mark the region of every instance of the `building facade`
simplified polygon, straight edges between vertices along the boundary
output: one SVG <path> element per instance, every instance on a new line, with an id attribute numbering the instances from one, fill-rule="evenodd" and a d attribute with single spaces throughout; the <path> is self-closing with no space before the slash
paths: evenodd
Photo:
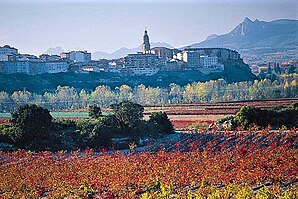
<path id="1" fill-rule="evenodd" d="M 230 60 L 237 60 L 241 59 L 241 57 L 239 53 L 237 51 L 229 49 L 223 48 L 188 48 L 184 49 L 184 52 L 189 52 L 187 51 L 193 52 L 197 52 L 200 56 L 217 57 L 219 62 Z"/>
<path id="2" fill-rule="evenodd" d="M 30 72 L 30 62 L 28 61 L 4 61 L 3 63 L 2 61 L 3 69 L 3 73 L 9 74 L 16 73 L 20 73 L 29 74 Z"/>
<path id="3" fill-rule="evenodd" d="M 133 75 L 148 75 L 146 76 L 152 75 L 156 73 L 161 69 L 166 67 L 167 61 L 166 57 L 169 52 L 164 49 L 165 48 L 160 48 L 150 49 L 150 46 L 149 37 L 146 29 L 144 32 L 142 46 L 142 52 L 140 52 L 133 54 L 129 54 L 125 57 L 124 58 L 124 66 L 121 70 L 122 73 Z"/>
<path id="4" fill-rule="evenodd" d="M 160 58 L 163 58 L 167 60 L 171 60 L 173 57 L 173 49 L 171 49 L 164 47 L 155 47 L 151 49 L 151 53 L 156 55 Z"/>
<path id="5" fill-rule="evenodd" d="M 45 69 L 47 73 L 56 73 L 67 72 L 69 68 L 69 62 L 65 61 L 51 61 L 47 62 L 43 62 L 45 65 Z"/>
<path id="6" fill-rule="evenodd" d="M 152 54 L 148 54 L 138 53 L 136 54 L 127 54 L 129 55 L 124 58 L 124 65 L 127 70 L 131 70 L 132 74 L 135 75 L 150 75 L 159 71 L 159 67 L 161 66 L 161 63 L 157 55 Z"/>
<path id="7" fill-rule="evenodd" d="M 183 61 L 187 63 L 189 69 L 195 69 L 201 67 L 200 57 L 200 53 L 196 51 L 192 50 L 187 50 L 187 51 L 185 50 L 184 52 L 180 53 L 179 58 Z"/>
<path id="8" fill-rule="evenodd" d="M 45 73 L 54 73 L 67 72 L 69 67 L 69 62 L 63 61 L 51 61 L 47 62 L 35 61 L 1 61 L 0 64 L 0 72 L 3 73 L 9 74 L 18 73 L 33 75 Z"/>
<path id="9" fill-rule="evenodd" d="M 18 53 L 18 49 L 15 48 L 8 45 L 4 45 L 6 46 L 0 47 L 0 61 L 9 61 L 9 56 L 13 55 L 17 55 Z"/>
<path id="10" fill-rule="evenodd" d="M 61 58 L 64 59 L 68 59 L 74 62 L 76 62 L 89 63 L 91 60 L 91 53 L 89 53 L 86 51 L 72 51 L 70 52 L 62 52 L 60 55 Z"/>
<path id="11" fill-rule="evenodd" d="M 124 58 L 124 64 L 126 68 L 138 67 L 147 68 L 154 67 L 158 65 L 159 64 L 159 60 L 157 56 L 158 55 L 150 54 L 137 53 L 135 54 L 129 54 L 125 57 Z"/>
<path id="12" fill-rule="evenodd" d="M 212 72 L 216 71 L 220 71 L 224 70 L 223 63 L 224 62 L 230 60 L 239 60 L 241 59 L 240 54 L 236 51 L 228 49 L 222 48 L 186 48 L 185 50 L 179 51 L 174 55 L 174 59 L 182 60 L 183 61 L 187 63 L 187 68 L 197 70 L 195 69 L 201 70 L 199 69 L 209 68 Z"/>
<path id="13" fill-rule="evenodd" d="M 61 59 L 62 58 L 58 55 L 53 55 L 43 54 L 39 56 L 39 59 L 42 61 L 56 61 Z"/>
<path id="14" fill-rule="evenodd" d="M 218 64 L 218 58 L 215 56 L 211 57 L 205 56 L 200 56 L 200 65 L 204 67 L 210 67 L 210 66 Z"/>

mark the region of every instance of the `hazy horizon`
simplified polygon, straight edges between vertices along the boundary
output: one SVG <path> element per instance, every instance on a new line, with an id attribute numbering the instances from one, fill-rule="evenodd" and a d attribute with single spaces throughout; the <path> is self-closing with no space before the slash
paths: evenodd
<path id="1" fill-rule="evenodd" d="M 143 1 L 82 1 L 78 0 L 74 1 L 68 0 L 60 1 L 48 0 L 40 2 L 36 0 L 26 1 L 16 1 L 0 0 L 0 46 L 7 44 L 18 48 L 21 53 L 28 53 L 37 55 L 41 54 L 51 47 L 61 47 L 65 50 L 86 50 L 90 52 L 101 51 L 110 53 L 115 51 L 122 47 L 133 48 L 141 45 L 144 28 L 147 28 L 151 42 L 165 42 L 175 47 L 181 47 L 205 40 L 208 35 L 215 34 L 224 34 L 230 31 L 248 16 L 251 20 L 272 21 L 278 19 L 297 19 L 297 2 L 290 0 L 280 2 L 276 0 L 246 1 L 231 0 L 227 1 L 216 0 L 211 3 L 205 0 L 194 1 L 161 1 L 155 0 L 150 3 Z"/>

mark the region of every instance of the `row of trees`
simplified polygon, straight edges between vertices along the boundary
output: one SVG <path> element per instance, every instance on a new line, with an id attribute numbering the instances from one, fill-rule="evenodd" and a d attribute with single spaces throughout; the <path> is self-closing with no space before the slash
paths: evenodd
<path id="1" fill-rule="evenodd" d="M 132 101 L 139 104 L 144 105 L 175 103 L 194 103 L 205 102 L 230 101 L 264 99 L 288 97 L 298 97 L 297 75 L 289 75 L 273 82 L 267 79 L 257 80 L 250 82 L 240 82 L 228 84 L 222 79 L 205 82 L 196 82 L 182 86 L 175 84 L 170 84 L 168 88 L 152 87 L 148 87 L 140 85 L 133 88 L 127 85 L 123 85 L 114 89 L 107 86 L 101 85 L 96 88 L 91 93 L 83 89 L 78 91 L 75 88 L 67 86 L 58 86 L 55 92 L 47 92 L 41 95 L 27 91 L 16 91 L 11 94 L 4 92 L 0 92 L 0 112 L 12 112 L 15 108 L 25 104 L 36 104 L 51 110 L 76 109 L 86 108 L 91 105 L 96 105 L 102 107 L 108 107 L 112 104 L 118 103 L 122 101 Z"/>

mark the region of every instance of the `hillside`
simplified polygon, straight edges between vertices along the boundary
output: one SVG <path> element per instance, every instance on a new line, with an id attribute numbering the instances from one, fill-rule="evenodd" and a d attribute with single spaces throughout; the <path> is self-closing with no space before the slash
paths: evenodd
<path id="1" fill-rule="evenodd" d="M 230 32 L 226 34 L 218 36 L 208 37 L 208 39 L 202 42 L 191 45 L 191 47 L 225 47 L 234 49 L 239 50 L 245 50 L 249 51 L 256 50 L 261 53 L 262 52 L 271 52 L 278 51 L 282 49 L 296 49 L 298 45 L 298 20 L 291 20 L 283 19 L 270 22 L 260 21 L 258 20 L 252 21 L 248 18 L 244 18 L 246 19 L 236 27 Z"/>
<path id="2" fill-rule="evenodd" d="M 228 83 L 232 82 L 247 81 L 255 80 L 255 76 L 251 72 L 248 66 L 241 61 L 239 62 L 225 62 L 225 71 L 222 73 L 216 73 L 208 75 L 204 75 L 198 71 L 167 71 L 159 72 L 152 76 L 127 76 L 106 72 L 85 74 L 68 72 L 69 73 L 48 74 L 44 74 L 33 76 L 22 74 L 0 74 L 0 91 L 12 92 L 18 90 L 23 90 L 25 89 L 33 92 L 42 93 L 48 91 L 54 92 L 58 85 L 66 85 L 71 86 L 77 89 L 93 90 L 99 85 L 106 85 L 112 88 L 126 84 L 133 87 L 142 84 L 147 86 L 162 87 L 166 87 L 171 83 L 175 83 L 181 85 L 185 85 L 194 81 L 199 82 L 213 80 L 221 78 L 225 79 Z"/>
<path id="3" fill-rule="evenodd" d="M 298 44 L 298 20 L 281 19 L 269 22 L 261 21 L 257 20 L 253 21 L 248 18 L 245 18 L 244 21 L 234 28 L 233 30 L 226 34 L 220 35 L 211 35 L 204 41 L 190 45 L 189 47 L 222 47 L 234 49 L 238 51 L 242 54 L 245 59 L 245 61 L 249 60 L 248 54 L 249 56 L 256 55 L 262 59 L 261 55 L 277 53 L 284 55 L 285 51 L 289 52 L 290 51 L 294 53 L 289 56 L 289 53 L 286 54 L 290 58 L 297 58 L 297 54 L 298 50 L 297 48 Z"/>

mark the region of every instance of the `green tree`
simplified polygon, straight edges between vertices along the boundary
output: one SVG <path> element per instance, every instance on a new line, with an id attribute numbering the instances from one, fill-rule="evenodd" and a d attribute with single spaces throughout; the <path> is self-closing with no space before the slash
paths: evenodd
<path id="1" fill-rule="evenodd" d="M 133 98 L 132 89 L 130 86 L 123 84 L 125 85 L 120 86 L 119 91 L 119 101 L 127 101 L 132 99 Z"/>
<path id="2" fill-rule="evenodd" d="M 172 123 L 171 124 L 170 120 L 165 112 L 160 112 L 162 111 L 156 113 L 152 113 L 149 117 L 150 118 L 149 121 L 150 122 L 154 123 L 158 125 L 162 132 L 163 133 L 168 134 L 173 133 L 174 129 Z"/>
<path id="3" fill-rule="evenodd" d="M 90 95 L 92 100 L 94 100 L 98 106 L 99 105 L 101 107 L 107 107 L 112 104 L 113 104 L 116 98 L 114 93 L 111 89 L 111 88 L 107 86 L 102 85 L 97 87 L 96 88 Z"/>
<path id="4" fill-rule="evenodd" d="M 250 127 L 254 122 L 254 116 L 255 118 L 257 114 L 256 112 L 256 108 L 251 106 L 244 106 L 240 108 L 240 109 L 237 113 L 235 117 L 235 122 L 241 125 L 246 128 Z"/>
<path id="5" fill-rule="evenodd" d="M 58 103 L 59 109 L 73 109 L 77 108 L 77 102 L 79 98 L 77 91 L 76 92 L 75 88 L 68 86 L 58 86 L 56 90 L 56 95 Z"/>
<path id="6" fill-rule="evenodd" d="M 90 99 L 89 95 L 85 89 L 82 89 L 79 94 L 80 106 L 81 108 L 85 108 L 87 107 L 89 102 L 89 97 Z"/>
<path id="7" fill-rule="evenodd" d="M 237 113 L 235 117 L 235 122 L 241 125 L 246 128 L 248 128 L 255 124 L 258 126 L 265 127 L 269 125 L 276 126 L 276 127 L 281 125 L 280 124 L 279 113 L 275 111 L 268 110 L 264 110 L 259 108 L 257 108 L 250 106 L 243 106 Z"/>
<path id="8" fill-rule="evenodd" d="M 89 147 L 92 148 L 99 149 L 103 147 L 110 147 L 111 145 L 111 137 L 114 132 L 112 127 L 106 126 L 103 118 L 99 120 L 81 121 L 77 123 L 77 132 L 79 132 L 80 137 L 80 141 L 77 145 L 81 148 L 85 148 Z"/>
<path id="9" fill-rule="evenodd" d="M 28 91 L 15 91 L 12 95 L 11 97 L 15 103 L 15 104 L 19 105 L 23 105 L 31 102 L 32 98 L 32 94 Z"/>
<path id="10" fill-rule="evenodd" d="M 52 127 L 52 119 L 53 119 L 48 110 L 38 106 L 34 104 L 30 105 L 26 105 L 22 106 L 16 111 L 12 113 L 12 124 L 14 128 L 14 132 L 13 133 L 12 138 L 20 147 L 26 146 L 31 143 L 37 143 L 46 138 L 47 138 L 48 134 Z"/>
<path id="11" fill-rule="evenodd" d="M 127 132 L 131 134 L 136 134 L 135 130 L 136 131 L 138 127 L 138 124 L 142 121 L 144 109 L 141 105 L 132 102 L 126 101 L 116 104 L 111 105 L 112 110 L 113 108 L 115 118 L 117 122 L 119 128 L 124 131 L 125 134 Z"/>
<path id="12" fill-rule="evenodd" d="M 97 118 L 102 117 L 102 113 L 101 108 L 95 105 L 91 105 L 90 107 L 89 105 L 89 112 L 88 112 L 90 117 L 93 118 Z"/>
<path id="13" fill-rule="evenodd" d="M 112 142 L 111 138 L 111 134 L 112 136 L 113 132 L 111 132 L 111 130 L 113 128 L 107 127 L 101 124 L 96 124 L 98 125 L 95 125 L 91 133 L 91 139 L 89 145 L 89 147 L 93 148 L 97 148 L 98 149 L 102 147 L 110 147 Z"/>
<path id="14" fill-rule="evenodd" d="M 184 102 L 188 103 L 192 103 L 196 101 L 196 96 L 197 96 L 194 88 L 194 86 L 195 88 L 194 83 L 192 84 L 187 84 L 184 89 L 183 98 L 184 98 Z"/>
<path id="15" fill-rule="evenodd" d="M 10 97 L 9 94 L 3 91 L 1 91 L 0 94 L 0 112 L 4 112 L 8 110 L 11 110 L 13 107 L 13 102 Z"/>
<path id="16" fill-rule="evenodd" d="M 274 71 L 278 74 L 281 74 L 281 69 L 278 63 L 275 63 Z"/>
<path id="17" fill-rule="evenodd" d="M 290 128 L 297 127 L 298 125 L 298 103 L 294 103 L 292 104 L 286 108 L 283 109 L 279 112 L 280 116 L 280 124 L 283 125 L 284 125 Z"/>
<path id="18" fill-rule="evenodd" d="M 146 87 L 142 84 L 138 85 L 138 86 L 134 88 L 134 91 L 135 101 L 140 104 L 145 105 L 147 102 L 147 96 Z"/>
<path id="19" fill-rule="evenodd" d="M 47 108 L 51 110 L 59 109 L 57 97 L 55 93 L 45 92 L 43 96 L 43 100 L 44 99 L 46 103 L 45 102 L 46 108 Z"/>
<path id="20" fill-rule="evenodd" d="M 169 86 L 169 93 L 170 103 L 181 103 L 182 101 L 182 96 L 183 92 L 181 86 L 174 83 L 171 83 Z"/>

